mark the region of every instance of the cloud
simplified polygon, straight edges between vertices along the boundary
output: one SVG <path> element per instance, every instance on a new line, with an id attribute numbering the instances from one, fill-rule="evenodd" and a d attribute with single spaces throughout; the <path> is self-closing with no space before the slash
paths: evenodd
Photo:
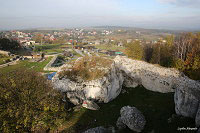
<path id="1" fill-rule="evenodd" d="M 195 8 L 200 8 L 200 0 L 158 0 L 159 2 L 166 3 L 178 6 L 190 7 Z"/>

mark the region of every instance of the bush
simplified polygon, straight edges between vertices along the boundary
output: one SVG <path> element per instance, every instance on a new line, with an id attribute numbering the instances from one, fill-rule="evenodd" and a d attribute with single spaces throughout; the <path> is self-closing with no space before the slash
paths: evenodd
<path id="1" fill-rule="evenodd" d="M 184 71 L 185 67 L 184 65 L 184 61 L 180 59 L 177 58 L 173 60 L 173 65 L 171 65 L 181 71 Z"/>
<path id="2" fill-rule="evenodd" d="M 77 61 L 73 64 L 71 68 L 65 68 L 68 70 L 65 70 L 59 73 L 59 77 L 61 78 L 65 77 L 71 79 L 69 80 L 77 81 L 79 76 L 83 80 L 87 81 L 94 80 L 102 77 L 107 73 L 105 69 L 109 68 L 111 66 L 112 62 L 112 60 L 100 57 L 95 57 L 97 56 L 90 57 L 86 56 L 81 59 Z"/>
<path id="3" fill-rule="evenodd" d="M 18 50 L 22 48 L 19 42 L 9 39 L 5 38 L 0 38 L 0 48 L 1 50 L 12 51 Z"/>
<path id="4" fill-rule="evenodd" d="M 0 132 L 23 132 L 40 131 L 44 131 L 50 129 L 56 129 L 64 120 L 66 115 L 63 104 L 61 101 L 61 94 L 54 90 L 44 77 L 33 71 L 20 69 L 9 73 L 3 74 L 0 73 L 0 121 Z"/>

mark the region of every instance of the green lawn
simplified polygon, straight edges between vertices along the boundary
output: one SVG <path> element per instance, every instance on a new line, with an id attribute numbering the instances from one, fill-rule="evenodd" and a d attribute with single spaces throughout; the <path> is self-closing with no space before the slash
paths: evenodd
<path id="1" fill-rule="evenodd" d="M 64 45 L 58 44 L 46 44 L 44 45 L 39 45 L 35 46 L 35 50 L 33 51 L 38 52 L 43 52 L 47 53 L 56 52 L 62 52 L 63 51 L 60 47 Z"/>
<path id="2" fill-rule="evenodd" d="M 72 46 L 73 45 L 63 44 L 46 44 L 44 45 L 37 45 L 34 51 L 39 52 L 43 52 L 47 54 L 52 53 L 62 53 L 64 50 L 61 48 L 67 47 L 71 48 Z"/>
<path id="3" fill-rule="evenodd" d="M 106 50 L 111 50 L 118 51 L 122 51 L 126 48 L 122 47 L 121 47 L 114 45 L 108 45 L 103 44 L 99 45 L 87 45 L 90 46 L 94 46 L 99 49 Z"/>
<path id="4" fill-rule="evenodd" d="M 92 128 L 98 126 L 103 126 L 107 127 L 111 126 L 115 126 L 117 120 L 120 115 L 120 109 L 124 106 L 131 105 L 129 106 L 134 106 L 140 110 L 144 115 L 146 119 L 147 122 L 145 128 L 143 132 L 150 132 L 154 131 L 154 133 L 163 133 L 178 132 L 176 127 L 195 127 L 194 120 L 189 118 L 180 117 L 178 116 L 173 119 L 171 123 L 168 123 L 168 119 L 173 115 L 171 114 L 175 114 L 173 98 L 173 93 L 164 94 L 150 91 L 147 90 L 142 87 L 139 87 L 135 88 L 125 88 L 128 89 L 128 93 L 121 94 L 114 100 L 106 104 L 99 104 L 100 106 L 100 110 L 98 111 L 93 111 L 82 108 L 80 111 L 76 112 L 70 113 L 68 119 L 61 129 L 62 129 L 63 133 L 72 133 L 81 132 L 89 128 Z M 133 132 L 128 129 L 124 129 L 124 130 L 120 132 L 125 133 L 131 132 Z"/>
<path id="5" fill-rule="evenodd" d="M 10 66 L 4 67 L 5 68 L 0 68 L 0 72 L 9 72 L 16 69 L 21 68 L 26 68 L 34 70 L 37 72 L 44 72 L 43 68 L 49 63 L 52 57 L 49 57 L 49 58 L 42 62 L 35 62 L 23 61 L 19 61 L 18 64 Z"/>

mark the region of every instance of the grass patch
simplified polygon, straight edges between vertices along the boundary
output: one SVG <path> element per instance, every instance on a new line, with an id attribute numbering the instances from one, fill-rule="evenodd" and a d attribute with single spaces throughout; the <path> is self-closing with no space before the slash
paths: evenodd
<path id="1" fill-rule="evenodd" d="M 105 45 L 107 44 L 102 44 L 100 45 L 92 45 L 90 46 L 94 46 L 99 49 L 106 50 L 110 50 L 119 51 L 123 51 L 126 49 L 124 47 L 120 47 L 112 44 L 108 45 L 109 44 Z"/>
<path id="2" fill-rule="evenodd" d="M 7 63 L 6 62 L 6 60 L 12 59 L 10 57 L 3 55 L 0 54 L 0 65 Z"/>
<path id="3" fill-rule="evenodd" d="M 23 61 L 19 61 L 18 64 L 10 66 L 4 67 L 5 68 L 0 68 L 1 73 L 2 72 L 6 72 L 4 73 L 12 71 L 19 68 L 24 68 L 31 69 L 37 72 L 44 72 L 43 68 L 49 63 L 52 58 L 53 57 L 49 57 L 49 58 L 42 62 L 35 62 Z"/>
<path id="4" fill-rule="evenodd" d="M 93 111 L 82 108 L 81 110 L 77 112 L 73 112 L 66 123 L 67 127 L 63 128 L 63 132 L 75 133 L 84 131 L 84 130 L 98 126 L 103 126 L 107 127 L 113 125 L 111 126 L 115 126 L 117 120 L 120 115 L 120 109 L 124 106 L 134 106 L 140 110 L 144 115 L 146 119 L 147 122 L 145 128 L 143 132 L 150 132 L 154 131 L 154 133 L 163 133 L 178 132 L 177 129 L 179 127 L 195 127 L 195 124 L 193 119 L 181 117 L 178 116 L 173 119 L 171 123 L 168 123 L 168 119 L 173 115 L 171 114 L 175 114 L 175 107 L 173 97 L 174 94 L 172 93 L 165 94 L 154 92 L 147 90 L 143 87 L 138 87 L 136 88 L 123 88 L 128 90 L 128 93 L 121 94 L 114 100 L 106 104 L 99 104 L 100 108 L 101 109 L 97 111 Z M 120 132 L 130 133 L 133 132 L 132 131 L 128 129 L 124 129 L 124 130 Z"/>
<path id="5" fill-rule="evenodd" d="M 64 51 L 59 47 L 64 46 L 61 44 L 47 44 L 45 45 L 38 45 L 36 46 L 34 51 L 36 52 L 40 52 L 51 53 L 55 52 L 59 53 Z"/>
<path id="6" fill-rule="evenodd" d="M 86 56 L 79 60 L 74 62 L 75 63 L 71 65 L 73 66 L 69 68 L 65 68 L 62 72 L 59 73 L 59 77 L 62 78 L 68 78 L 72 80 L 73 81 L 77 81 L 79 77 L 84 80 L 87 81 L 94 80 L 102 77 L 107 73 L 106 69 L 107 69 L 111 66 L 112 62 L 112 60 L 95 56 L 90 56 L 92 57 Z"/>

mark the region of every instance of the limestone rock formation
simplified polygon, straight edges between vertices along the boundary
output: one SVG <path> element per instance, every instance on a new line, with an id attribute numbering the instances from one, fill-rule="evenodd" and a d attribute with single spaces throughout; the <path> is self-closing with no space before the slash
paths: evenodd
<path id="1" fill-rule="evenodd" d="M 113 63 L 107 73 L 106 76 L 103 77 L 95 80 L 87 81 L 79 80 L 81 81 L 73 81 L 69 79 L 64 78 L 60 80 L 57 73 L 54 78 L 52 80 L 53 83 L 55 88 L 61 91 L 66 93 L 71 102 L 76 105 L 81 104 L 86 100 L 92 100 L 107 103 L 117 97 L 120 93 L 122 88 L 123 80 L 124 79 L 122 74 L 116 66 L 115 63 Z"/>
<path id="2" fill-rule="evenodd" d="M 174 69 L 166 68 L 147 63 L 143 61 L 133 60 L 126 57 L 118 56 L 114 59 L 114 63 L 115 62 L 117 67 L 122 71 L 125 78 L 124 80 L 125 86 L 130 87 L 135 87 L 139 84 L 144 86 L 147 89 L 153 91 L 164 93 L 170 92 L 174 92 L 174 88 L 173 87 L 175 79 L 181 77 L 181 73 L 178 71 Z"/>
<path id="3" fill-rule="evenodd" d="M 76 104 L 82 104 L 86 100 L 92 100 L 106 103 L 114 99 L 119 95 L 121 91 L 122 85 L 129 87 L 135 87 L 139 85 L 143 85 L 146 89 L 157 92 L 166 93 L 171 92 L 175 92 L 174 98 L 175 106 L 175 110 L 177 114 L 182 116 L 194 118 L 198 127 L 200 124 L 200 82 L 192 80 L 177 70 L 176 69 L 166 68 L 147 63 L 143 61 L 133 60 L 126 57 L 117 56 L 108 71 L 107 75 L 101 78 L 95 80 L 89 81 L 82 81 L 74 82 L 67 78 L 59 79 L 57 75 L 52 80 L 55 87 L 63 92 L 66 92 L 68 97 L 72 103 Z"/>
<path id="4" fill-rule="evenodd" d="M 176 87 L 175 85 L 176 89 L 174 96 L 175 108 L 176 113 L 183 116 L 188 117 L 195 118 L 196 124 L 196 125 L 200 125 L 200 83 L 196 81 L 192 80 L 187 77 L 182 77 L 178 79 L 177 78 Z"/>
<path id="5" fill-rule="evenodd" d="M 131 86 L 131 85 L 135 86 L 139 84 L 143 85 L 146 89 L 153 91 L 164 93 L 171 92 L 175 91 L 174 99 L 175 105 L 175 110 L 178 115 L 181 115 L 187 117 L 195 118 L 196 124 L 198 127 L 200 124 L 200 83 L 197 81 L 192 80 L 180 72 L 174 69 L 171 69 L 158 66 L 154 65 L 141 61 L 133 60 L 125 57 L 117 56 L 114 60 L 115 62 L 117 67 L 123 72 L 125 85 Z"/>
<path id="6" fill-rule="evenodd" d="M 141 132 L 143 130 L 146 123 L 145 117 L 143 115 L 137 108 L 128 106 L 124 106 L 126 107 L 122 107 L 120 111 L 121 116 L 118 120 L 117 122 L 117 126 L 118 128 L 122 128 L 124 127 L 123 124 L 130 128 L 132 130 L 136 132 Z"/>

